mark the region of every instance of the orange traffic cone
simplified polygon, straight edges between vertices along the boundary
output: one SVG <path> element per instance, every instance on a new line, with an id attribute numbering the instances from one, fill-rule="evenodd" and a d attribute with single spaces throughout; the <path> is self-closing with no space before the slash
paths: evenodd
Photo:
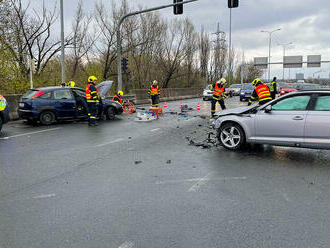
<path id="1" fill-rule="evenodd" d="M 163 107 L 165 108 L 169 107 L 167 105 L 167 102 L 165 102 Z"/>
<path id="2" fill-rule="evenodd" d="M 200 105 L 200 103 L 198 101 L 197 110 L 201 110 Z"/>

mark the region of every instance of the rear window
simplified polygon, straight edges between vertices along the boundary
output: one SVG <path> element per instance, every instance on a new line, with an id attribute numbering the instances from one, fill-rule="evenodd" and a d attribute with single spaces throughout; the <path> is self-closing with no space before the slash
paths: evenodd
<path id="1" fill-rule="evenodd" d="M 23 98 L 21 99 L 30 99 L 39 91 L 37 90 L 31 90 L 29 91 L 21 97 Z"/>

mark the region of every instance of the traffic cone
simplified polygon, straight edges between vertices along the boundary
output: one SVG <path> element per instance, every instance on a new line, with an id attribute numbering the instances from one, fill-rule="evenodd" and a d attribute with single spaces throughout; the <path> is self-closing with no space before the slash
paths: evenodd
<path id="1" fill-rule="evenodd" d="M 165 108 L 169 107 L 167 105 L 167 102 L 165 102 L 163 107 Z"/>
<path id="2" fill-rule="evenodd" d="M 201 110 L 199 101 L 197 105 L 197 110 Z"/>

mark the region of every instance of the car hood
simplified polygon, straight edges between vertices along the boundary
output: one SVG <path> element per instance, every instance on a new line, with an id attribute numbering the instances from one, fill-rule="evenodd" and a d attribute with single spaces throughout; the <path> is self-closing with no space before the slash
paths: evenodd
<path id="1" fill-rule="evenodd" d="M 223 110 L 219 112 L 216 113 L 216 115 L 220 117 L 221 116 L 230 115 L 234 115 L 243 114 L 259 107 L 259 106 L 257 103 L 249 106 L 245 106 L 231 109 Z"/>
<path id="2" fill-rule="evenodd" d="M 247 90 L 242 90 L 239 92 L 244 93 L 252 93 L 253 91 L 254 90 L 245 89 Z"/>
<path id="3" fill-rule="evenodd" d="M 113 81 L 104 81 L 102 82 L 95 87 L 98 88 L 100 92 L 101 97 L 104 99 L 110 90 L 113 84 Z"/>

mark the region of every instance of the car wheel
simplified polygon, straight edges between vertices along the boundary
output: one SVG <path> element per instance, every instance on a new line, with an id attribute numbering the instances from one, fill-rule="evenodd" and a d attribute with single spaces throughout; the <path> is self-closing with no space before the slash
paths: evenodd
<path id="1" fill-rule="evenodd" d="M 0 116 L 0 132 L 2 129 L 2 124 L 3 126 L 2 118 Z"/>
<path id="2" fill-rule="evenodd" d="M 115 118 L 115 109 L 113 107 L 109 107 L 106 111 L 106 116 L 107 120 L 114 120 Z"/>
<path id="3" fill-rule="evenodd" d="M 237 150 L 241 148 L 245 143 L 245 135 L 243 129 L 238 124 L 234 123 L 225 123 L 222 127 L 221 125 L 218 136 L 219 141 L 224 148 L 231 150 Z"/>
<path id="4" fill-rule="evenodd" d="M 203 99 L 203 101 L 206 101 L 207 100 L 204 96 Z"/>
<path id="5" fill-rule="evenodd" d="M 51 111 L 45 111 L 41 113 L 39 119 L 40 123 L 44 125 L 49 125 L 53 124 L 56 120 L 56 118 L 55 114 Z"/>

